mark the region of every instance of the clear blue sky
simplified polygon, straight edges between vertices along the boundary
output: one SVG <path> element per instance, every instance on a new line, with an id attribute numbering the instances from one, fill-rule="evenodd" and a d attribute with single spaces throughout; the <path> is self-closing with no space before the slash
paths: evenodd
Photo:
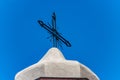
<path id="1" fill-rule="evenodd" d="M 113 79 L 119 80 L 120 78 L 120 44 L 120 0 L 0 0 L 0 80 L 14 80 L 14 77 L 16 73 L 25 68 L 35 63 L 41 59 L 41 58 L 52 46 L 51 42 L 47 39 L 45 38 L 49 36 L 49 34 L 42 28 L 41 28 L 37 22 L 38 19 L 45 21 L 46 23 L 51 21 L 51 16 L 53 11 L 54 12 L 55 10 L 57 17 L 57 26 L 59 31 L 65 38 L 71 42 L 72 46 L 73 47 L 66 47 L 63 43 L 63 51 L 61 48 L 61 50 L 66 58 L 67 59 L 73 60 L 77 60 L 87 66 L 97 74 L 101 80 L 115 80 Z"/>

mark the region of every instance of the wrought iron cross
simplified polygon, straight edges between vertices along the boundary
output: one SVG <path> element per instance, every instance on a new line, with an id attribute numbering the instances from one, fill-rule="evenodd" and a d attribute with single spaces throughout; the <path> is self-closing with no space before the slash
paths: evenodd
<path id="1" fill-rule="evenodd" d="M 43 21 L 39 20 L 38 19 L 38 24 L 39 22 L 40 26 L 47 30 L 51 35 L 52 33 L 52 38 L 53 40 L 52 39 L 53 43 L 53 47 L 58 47 L 58 43 L 59 41 L 63 42 L 66 46 L 71 47 L 71 45 L 69 41 L 68 41 L 59 34 L 56 28 L 56 17 L 55 12 L 53 12 L 52 17 L 52 25 L 48 24 L 47 26 Z"/>

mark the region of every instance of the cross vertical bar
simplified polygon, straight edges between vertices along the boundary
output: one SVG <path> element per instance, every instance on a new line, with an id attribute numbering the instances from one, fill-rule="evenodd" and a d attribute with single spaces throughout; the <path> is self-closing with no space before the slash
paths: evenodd
<path id="1" fill-rule="evenodd" d="M 52 29 L 55 33 L 57 31 L 56 28 L 56 18 L 55 11 L 52 16 Z M 57 37 L 53 34 L 52 33 L 53 37 L 53 47 L 57 47 Z"/>

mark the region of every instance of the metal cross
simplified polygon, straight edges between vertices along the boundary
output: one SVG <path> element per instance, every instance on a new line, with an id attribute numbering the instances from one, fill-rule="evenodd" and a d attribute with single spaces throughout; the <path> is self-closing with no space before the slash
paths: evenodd
<path id="1" fill-rule="evenodd" d="M 71 47 L 71 45 L 69 41 L 68 41 L 59 34 L 56 28 L 56 17 L 55 12 L 53 12 L 52 17 L 52 25 L 48 24 L 47 26 L 43 21 L 39 20 L 38 19 L 38 24 L 39 22 L 40 26 L 47 30 L 51 35 L 52 33 L 53 43 L 53 47 L 58 47 L 58 42 L 61 41 L 66 45 L 66 46 Z"/>

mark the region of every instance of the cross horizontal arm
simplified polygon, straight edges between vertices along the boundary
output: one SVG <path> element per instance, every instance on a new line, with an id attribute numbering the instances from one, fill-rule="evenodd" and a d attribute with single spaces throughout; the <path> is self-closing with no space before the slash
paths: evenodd
<path id="1" fill-rule="evenodd" d="M 44 23 L 42 22 L 44 21 L 38 20 L 38 22 L 41 26 L 52 34 L 56 36 L 55 37 L 59 39 L 65 44 L 67 45 L 65 46 L 71 47 L 71 45 L 69 41 L 68 41 L 64 38 L 58 33 L 56 32 L 58 31 L 55 31 L 48 26 Z"/>

